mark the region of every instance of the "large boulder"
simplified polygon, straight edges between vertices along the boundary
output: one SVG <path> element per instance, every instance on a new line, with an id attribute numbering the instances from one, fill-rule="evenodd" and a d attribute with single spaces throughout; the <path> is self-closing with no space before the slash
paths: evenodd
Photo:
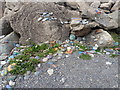
<path id="1" fill-rule="evenodd" d="M 11 33 L 4 38 L 0 40 L 0 55 L 2 57 L 1 55 L 4 54 L 9 54 L 14 47 L 15 42 L 16 43 L 18 43 L 19 39 L 19 36 L 14 32 Z"/>
<path id="2" fill-rule="evenodd" d="M 100 5 L 100 8 L 108 10 L 110 10 L 112 6 L 114 3 L 115 2 L 111 0 L 107 3 L 104 3 Z"/>
<path id="3" fill-rule="evenodd" d="M 0 19 L 3 15 L 2 4 L 2 2 L 0 2 Z"/>
<path id="4" fill-rule="evenodd" d="M 102 28 L 108 29 L 106 30 L 118 28 L 118 24 L 115 20 L 111 19 L 108 15 L 107 17 L 107 13 L 106 15 L 105 13 L 100 11 L 96 8 L 91 7 L 87 4 L 84 2 L 80 2 L 79 4 L 78 2 L 79 8 L 79 9 L 82 13 L 82 17 L 83 16 L 87 18 L 89 18 L 95 21 L 101 25 L 102 26 L 104 27 Z"/>
<path id="5" fill-rule="evenodd" d="M 9 15 L 11 15 L 20 10 L 20 8 L 26 3 L 19 0 L 14 1 L 16 2 L 11 2 L 7 0 L 4 1 L 6 1 L 5 5 L 6 7 L 4 11 L 4 16 Z"/>
<path id="6" fill-rule="evenodd" d="M 108 32 L 103 30 L 104 29 L 98 29 L 93 31 L 88 35 L 86 37 L 86 43 L 90 45 L 95 46 L 97 43 L 98 47 L 109 47 L 113 46 L 114 41 L 115 42 L 112 37 Z"/>
<path id="7" fill-rule="evenodd" d="M 114 12 L 107 15 L 118 23 L 118 21 L 120 20 L 120 10 L 116 10 L 116 11 L 114 11 Z M 118 24 L 119 25 L 119 24 Z M 119 27 L 120 27 L 120 26 Z"/>
<path id="8" fill-rule="evenodd" d="M 94 8 L 98 8 L 100 5 L 101 4 L 99 0 L 97 1 L 93 1 L 93 2 L 90 6 Z"/>
<path id="9" fill-rule="evenodd" d="M 0 21 L 0 37 L 2 35 L 6 35 L 12 32 L 13 30 L 10 25 L 9 18 L 9 16 L 5 16 L 1 18 Z"/>
<path id="10" fill-rule="evenodd" d="M 7 0 L 6 1 L 6 8 L 7 8 L 12 11 L 15 12 L 17 12 L 19 9 L 20 11 L 20 8 L 26 3 L 19 0 L 16 0 L 16 2 L 10 2 Z"/>
<path id="11" fill-rule="evenodd" d="M 2 18 L 4 14 L 5 4 L 4 0 L 0 0 L 0 18 Z"/>
<path id="12" fill-rule="evenodd" d="M 117 0 L 114 5 L 111 9 L 111 11 L 113 11 L 120 10 L 120 0 Z"/>
<path id="13" fill-rule="evenodd" d="M 79 37 L 80 36 L 84 36 L 88 34 L 89 34 L 92 29 L 97 27 L 98 25 L 99 27 L 99 24 L 95 22 L 88 21 L 87 19 L 77 18 L 73 18 L 71 21 L 70 25 L 71 31 L 71 33 Z"/>
<path id="14" fill-rule="evenodd" d="M 68 38 L 69 36 L 70 29 L 67 24 L 64 24 L 64 22 L 68 22 L 74 15 L 69 11 L 65 8 L 57 4 L 52 3 L 46 3 L 48 2 L 43 3 L 29 3 L 23 6 L 16 14 L 12 15 L 10 21 L 12 29 L 21 35 L 20 42 L 22 44 L 30 43 L 29 42 L 30 40 L 36 42 L 34 43 L 39 43 L 44 42 L 50 40 L 64 40 Z"/>

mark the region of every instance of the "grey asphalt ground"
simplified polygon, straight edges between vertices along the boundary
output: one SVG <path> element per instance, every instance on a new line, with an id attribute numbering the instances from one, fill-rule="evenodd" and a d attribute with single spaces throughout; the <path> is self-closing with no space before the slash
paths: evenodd
<path id="1" fill-rule="evenodd" d="M 18 76 L 20 77 L 16 79 L 16 84 L 15 88 L 117 88 L 118 86 L 118 62 L 119 58 L 118 57 L 114 58 L 110 58 L 109 55 L 95 55 L 92 60 L 86 60 L 78 59 L 78 54 L 76 53 L 72 54 L 74 55 L 70 55 L 70 57 L 60 60 L 54 63 L 58 67 L 53 67 L 52 65 L 46 64 L 42 64 L 40 68 L 36 71 L 40 73 L 39 76 L 35 76 L 34 72 L 29 75 L 27 75 L 28 79 L 23 79 L 23 76 Z M 54 71 L 53 75 L 49 76 L 49 75 L 47 72 L 48 68 L 50 68 L 54 70 Z M 106 62 L 108 62 L 112 63 L 111 65 L 107 65 Z"/>

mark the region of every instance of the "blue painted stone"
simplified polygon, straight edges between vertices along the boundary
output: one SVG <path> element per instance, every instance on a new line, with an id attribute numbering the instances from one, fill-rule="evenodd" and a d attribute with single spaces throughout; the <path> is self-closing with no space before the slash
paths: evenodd
<path id="1" fill-rule="evenodd" d="M 10 59 L 14 59 L 14 55 L 12 55 L 8 58 Z"/>
<path id="2" fill-rule="evenodd" d="M 73 44 L 75 42 L 71 41 L 70 40 L 70 44 Z"/>
<path id="3" fill-rule="evenodd" d="M 51 64 L 50 65 L 55 63 L 51 62 L 48 62 L 47 64 Z"/>
<path id="4" fill-rule="evenodd" d="M 40 57 L 38 56 L 36 56 L 35 59 L 40 59 Z"/>
<path id="5" fill-rule="evenodd" d="M 48 59 L 52 59 L 54 57 L 52 55 L 48 55 L 47 57 Z"/>
<path id="6" fill-rule="evenodd" d="M 69 38 L 71 40 L 75 40 L 76 38 L 76 36 L 72 34 L 71 34 Z"/>
<path id="7" fill-rule="evenodd" d="M 13 55 L 15 55 L 15 56 L 19 54 L 19 52 L 15 51 L 14 50 Z"/>
<path id="8" fill-rule="evenodd" d="M 117 46 L 120 44 L 117 42 L 112 43 Z"/>
<path id="9" fill-rule="evenodd" d="M 12 90 L 12 87 L 10 85 L 6 85 L 6 87 L 8 90 Z"/>
<path id="10" fill-rule="evenodd" d="M 112 52 L 115 50 L 109 49 L 105 49 L 105 51 Z"/>
<path id="11" fill-rule="evenodd" d="M 79 51 L 78 54 L 80 54 L 85 53 L 83 51 Z"/>
<path id="12" fill-rule="evenodd" d="M 28 46 L 33 47 L 35 45 L 30 45 Z"/>
<path id="13" fill-rule="evenodd" d="M 16 47 L 20 47 L 20 44 L 15 44 Z"/>
<path id="14" fill-rule="evenodd" d="M 3 66 L 1 65 L 0 65 L 0 69 L 1 71 Z"/>

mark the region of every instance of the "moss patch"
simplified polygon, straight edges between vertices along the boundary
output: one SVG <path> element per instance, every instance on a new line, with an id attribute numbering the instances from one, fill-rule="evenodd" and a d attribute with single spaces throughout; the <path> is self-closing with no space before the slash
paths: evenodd
<path id="1" fill-rule="evenodd" d="M 21 75 L 26 73 L 28 71 L 35 71 L 35 66 L 36 68 L 37 64 L 42 63 L 44 62 L 40 61 L 41 57 L 42 58 L 50 54 L 50 53 L 55 54 L 53 53 L 58 52 L 53 49 L 56 48 L 60 46 L 60 45 L 55 43 L 51 48 L 49 45 L 50 44 L 46 44 L 36 45 L 34 44 L 33 46 L 25 48 L 25 49 L 22 53 L 21 51 L 21 55 L 16 56 L 13 60 L 10 60 L 10 64 L 15 63 L 16 63 L 16 66 L 13 68 L 14 69 L 9 72 L 12 74 L 21 74 Z M 34 56 L 39 56 L 40 57 L 39 61 L 38 59 L 32 58 L 29 57 L 36 57 Z M 20 49 L 22 48 L 17 48 Z"/>
<path id="2" fill-rule="evenodd" d="M 92 59 L 90 55 L 86 54 L 82 54 L 78 57 L 84 60 L 91 60 Z"/>

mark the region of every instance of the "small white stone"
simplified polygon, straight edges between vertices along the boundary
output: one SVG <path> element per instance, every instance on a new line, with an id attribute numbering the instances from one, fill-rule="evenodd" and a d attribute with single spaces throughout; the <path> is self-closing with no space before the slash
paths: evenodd
<path id="1" fill-rule="evenodd" d="M 105 42 L 101 41 L 100 40 L 99 44 L 103 44 Z"/>
<path id="2" fill-rule="evenodd" d="M 107 65 L 112 65 L 112 63 L 110 62 L 106 62 Z"/>
<path id="3" fill-rule="evenodd" d="M 40 17 L 39 16 L 38 21 L 41 21 L 42 19 L 42 17 Z"/>
<path id="4" fill-rule="evenodd" d="M 63 58 L 59 56 L 57 59 L 59 60 Z"/>
<path id="5" fill-rule="evenodd" d="M 77 57 L 78 59 L 80 58 L 78 57 Z"/>
<path id="6" fill-rule="evenodd" d="M 54 57 L 58 55 L 56 52 L 55 54 L 53 54 Z"/>
<path id="7" fill-rule="evenodd" d="M 105 50 L 102 52 L 107 52 Z"/>
<path id="8" fill-rule="evenodd" d="M 43 61 L 44 62 L 48 61 L 48 58 L 43 58 L 42 62 Z"/>
<path id="9" fill-rule="evenodd" d="M 21 49 L 20 52 L 23 52 L 24 50 L 25 49 Z"/>
<path id="10" fill-rule="evenodd" d="M 95 39 L 95 36 L 91 36 L 91 38 Z"/>
<path id="11" fill-rule="evenodd" d="M 41 67 L 41 64 L 38 64 L 38 67 Z"/>
<path id="12" fill-rule="evenodd" d="M 92 57 L 94 57 L 94 54 L 88 54 Z"/>
<path id="13" fill-rule="evenodd" d="M 54 70 L 49 68 L 47 71 L 50 76 L 53 74 Z"/>
<path id="14" fill-rule="evenodd" d="M 53 59 L 50 61 L 56 62 L 57 60 L 58 59 Z"/>
<path id="15" fill-rule="evenodd" d="M 1 65 L 4 65 L 8 62 L 5 61 L 1 61 Z"/>
<path id="16" fill-rule="evenodd" d="M 15 84 L 16 83 L 11 80 L 9 82 L 10 87 L 11 86 L 14 86 Z"/>
<path id="17" fill-rule="evenodd" d="M 109 53 L 111 52 L 106 52 L 107 55 L 111 54 Z"/>
<path id="18" fill-rule="evenodd" d="M 66 58 L 70 57 L 68 56 L 70 55 L 66 55 Z"/>
<path id="19" fill-rule="evenodd" d="M 96 50 L 99 48 L 95 46 L 94 45 L 93 49 Z"/>
<path id="20" fill-rule="evenodd" d="M 63 83 L 64 83 L 66 79 L 64 78 L 63 78 L 59 81 Z"/>
<path id="21" fill-rule="evenodd" d="M 80 44 L 83 44 L 83 41 L 80 41 Z"/>
<path id="22" fill-rule="evenodd" d="M 96 47 L 100 47 L 96 44 L 95 45 Z"/>
<path id="23" fill-rule="evenodd" d="M 0 39 L 4 38 L 5 36 L 6 35 L 2 35 L 1 37 L 0 35 Z"/>
<path id="24" fill-rule="evenodd" d="M 71 47 L 67 47 L 68 52 L 70 49 L 71 51 Z"/>

